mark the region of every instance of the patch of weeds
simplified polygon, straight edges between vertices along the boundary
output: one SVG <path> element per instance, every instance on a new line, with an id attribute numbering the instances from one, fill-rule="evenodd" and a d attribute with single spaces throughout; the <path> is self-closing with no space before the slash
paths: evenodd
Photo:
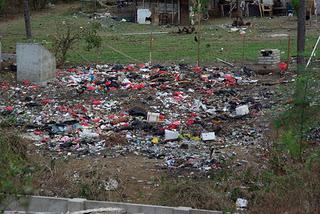
<path id="1" fill-rule="evenodd" d="M 17 118 L 15 116 L 11 115 L 4 117 L 0 117 L 0 128 L 6 128 L 15 127 L 17 124 Z"/>
<path id="2" fill-rule="evenodd" d="M 160 196 L 159 200 L 161 205 L 172 206 L 184 206 L 201 209 L 219 210 L 230 211 L 234 210 L 234 202 L 229 200 L 226 193 L 221 191 L 217 190 L 213 181 L 206 178 L 175 178 L 163 177 L 161 180 L 161 185 Z"/>
<path id="3" fill-rule="evenodd" d="M 0 192 L 4 194 L 0 194 L 0 202 L 4 199 L 9 195 L 15 195 L 29 193 L 29 195 L 32 190 L 31 184 L 31 171 L 29 165 L 29 161 L 26 155 L 26 146 L 24 143 L 23 139 L 20 138 L 17 133 L 10 132 L 6 131 L 0 129 L 1 134 L 0 137 Z"/>
<path id="4" fill-rule="evenodd" d="M 79 186 L 79 195 L 84 198 L 90 198 L 88 197 L 92 196 L 91 186 L 89 184 L 85 183 L 80 183 Z"/>

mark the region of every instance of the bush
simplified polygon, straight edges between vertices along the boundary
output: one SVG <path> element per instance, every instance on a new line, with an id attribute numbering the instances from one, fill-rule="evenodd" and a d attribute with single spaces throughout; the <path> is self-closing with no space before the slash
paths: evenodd
<path id="1" fill-rule="evenodd" d="M 102 40 L 98 33 L 101 28 L 101 24 L 96 22 L 90 23 L 83 27 L 77 23 L 72 21 L 63 21 L 62 24 L 57 24 L 57 32 L 54 36 L 53 41 L 53 50 L 57 59 L 59 65 L 63 66 L 67 58 L 67 54 L 75 45 L 80 43 L 80 41 L 84 40 L 86 44 L 86 48 L 88 51 L 94 48 L 100 48 Z"/>

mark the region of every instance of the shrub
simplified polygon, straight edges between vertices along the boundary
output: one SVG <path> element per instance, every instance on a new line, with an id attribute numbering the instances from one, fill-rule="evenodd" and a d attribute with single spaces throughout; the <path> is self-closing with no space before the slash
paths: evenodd
<path id="1" fill-rule="evenodd" d="M 100 48 L 102 40 L 98 33 L 101 28 L 100 24 L 96 22 L 90 23 L 83 27 L 76 23 L 72 21 L 63 21 L 62 24 L 57 24 L 57 32 L 54 36 L 53 41 L 53 49 L 57 59 L 59 65 L 63 66 L 66 60 L 68 52 L 75 46 L 73 45 L 79 44 L 80 41 L 84 40 L 86 43 L 86 50 L 90 50 L 94 48 Z"/>

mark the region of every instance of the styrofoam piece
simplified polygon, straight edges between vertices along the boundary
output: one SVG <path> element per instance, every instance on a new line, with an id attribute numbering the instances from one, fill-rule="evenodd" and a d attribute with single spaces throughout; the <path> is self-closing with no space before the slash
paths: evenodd
<path id="1" fill-rule="evenodd" d="M 160 113 L 156 113 L 148 112 L 147 115 L 147 121 L 150 122 L 159 122 Z"/>
<path id="2" fill-rule="evenodd" d="M 238 106 L 236 109 L 236 115 L 239 116 L 243 116 L 249 114 L 249 109 L 248 105 L 240 105 L 242 106 Z"/>
<path id="3" fill-rule="evenodd" d="M 178 139 L 179 135 L 179 132 L 177 131 L 165 130 L 165 140 L 173 140 Z"/>
<path id="4" fill-rule="evenodd" d="M 214 140 L 216 139 L 215 132 L 210 132 L 206 133 L 201 133 L 201 137 L 203 141 L 207 141 Z"/>

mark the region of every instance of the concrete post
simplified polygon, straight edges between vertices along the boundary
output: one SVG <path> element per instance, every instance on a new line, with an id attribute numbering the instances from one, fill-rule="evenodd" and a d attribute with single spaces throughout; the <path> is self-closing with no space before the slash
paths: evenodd
<path id="1" fill-rule="evenodd" d="M 16 45 L 17 59 L 17 80 L 19 81 L 28 80 L 34 83 L 41 84 L 45 84 L 49 81 L 55 78 L 56 66 L 56 61 L 54 55 L 41 45 L 34 43 L 25 43 L 23 44 L 21 43 Z"/>

